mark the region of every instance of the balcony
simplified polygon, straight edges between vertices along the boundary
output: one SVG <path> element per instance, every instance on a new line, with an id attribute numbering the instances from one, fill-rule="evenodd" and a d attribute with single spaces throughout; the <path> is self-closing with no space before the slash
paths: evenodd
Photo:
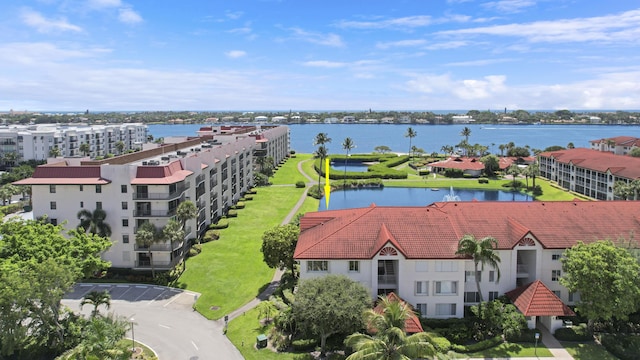
<path id="1" fill-rule="evenodd" d="M 378 285 L 396 285 L 397 283 L 397 281 L 395 275 L 378 275 Z"/>
<path id="2" fill-rule="evenodd" d="M 175 191 L 168 193 L 158 193 L 136 192 L 133 193 L 133 200 L 171 200 L 177 198 L 184 193 L 184 191 L 190 188 L 189 184 L 185 183 L 184 185 L 177 187 Z"/>
<path id="3" fill-rule="evenodd" d="M 173 249 L 171 249 L 171 245 L 170 241 L 165 243 L 161 243 L 153 244 L 150 247 L 151 252 L 169 252 L 173 250 L 179 249 L 183 246 L 183 242 L 175 242 L 173 245 Z M 136 243 L 135 245 L 134 243 L 134 251 L 139 252 L 148 252 L 150 248 L 146 247 L 142 246 Z"/>
<path id="4" fill-rule="evenodd" d="M 172 268 L 176 265 L 181 262 L 181 256 L 170 261 L 154 261 L 153 263 L 155 270 L 167 270 Z M 134 267 L 136 269 L 151 269 L 151 260 L 136 260 Z"/>
<path id="5" fill-rule="evenodd" d="M 205 175 L 203 174 L 201 174 L 196 177 L 196 184 L 198 184 L 204 181 L 205 179 Z"/>
<path id="6" fill-rule="evenodd" d="M 136 217 L 168 217 L 175 216 L 176 214 L 176 209 L 171 209 L 167 210 L 134 210 L 133 216 Z"/>

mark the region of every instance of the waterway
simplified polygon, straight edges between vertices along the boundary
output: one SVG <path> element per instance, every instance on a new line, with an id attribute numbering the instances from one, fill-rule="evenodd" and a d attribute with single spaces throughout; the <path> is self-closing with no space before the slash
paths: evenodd
<path id="1" fill-rule="evenodd" d="M 470 143 L 488 146 L 491 153 L 500 154 L 499 145 L 513 142 L 517 147 L 527 145 L 533 149 L 542 149 L 555 145 L 566 147 L 571 142 L 576 147 L 590 147 L 589 141 L 604 138 L 619 136 L 627 136 L 640 137 L 640 126 L 610 125 L 496 125 L 482 124 L 428 125 L 372 124 L 289 124 L 291 139 L 291 149 L 301 153 L 313 153 L 317 147 L 312 144 L 317 133 L 325 132 L 332 140 L 327 146 L 330 153 L 344 153 L 341 144 L 346 137 L 350 137 L 357 147 L 351 153 L 371 153 L 375 147 L 384 145 L 396 152 L 407 153 L 409 149 L 409 139 L 404 136 L 410 125 L 418 135 L 411 139 L 411 145 L 421 148 L 427 153 L 440 152 L 444 145 L 454 146 L 462 141 L 461 130 L 465 127 L 471 128 Z M 202 124 L 187 124 L 185 125 L 149 125 L 149 132 L 154 138 L 176 136 L 194 136 Z"/>
<path id="2" fill-rule="evenodd" d="M 513 192 L 497 190 L 440 189 L 420 188 L 405 188 L 387 187 L 385 188 L 372 188 L 353 190 L 344 190 L 331 192 L 329 206 L 329 210 L 365 207 L 369 206 L 374 203 L 378 206 L 425 206 L 437 202 L 452 200 L 461 201 L 534 201 L 531 196 L 517 192 Z M 324 196 L 320 201 L 319 211 L 327 210 Z"/>

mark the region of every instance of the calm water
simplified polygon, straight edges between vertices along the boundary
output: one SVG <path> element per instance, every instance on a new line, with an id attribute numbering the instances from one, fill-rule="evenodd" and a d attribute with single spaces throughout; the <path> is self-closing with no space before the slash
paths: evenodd
<path id="1" fill-rule="evenodd" d="M 347 172 L 367 172 L 369 166 L 364 164 L 347 163 L 345 167 L 344 163 L 337 162 L 332 162 L 331 164 L 332 172 L 344 172 L 346 167 Z"/>
<path id="2" fill-rule="evenodd" d="M 410 125 L 417 133 L 417 137 L 412 139 L 412 145 L 423 149 L 428 153 L 441 151 L 442 146 L 458 144 L 463 139 L 460 135 L 461 130 L 466 126 L 471 129 L 470 144 L 478 143 L 487 146 L 492 153 L 500 154 L 498 145 L 513 142 L 518 146 L 528 145 L 532 148 L 542 149 L 554 145 L 566 146 L 570 141 L 577 147 L 590 147 L 589 140 L 625 135 L 629 136 L 640 137 L 640 126 L 606 125 L 490 125 L 462 124 L 460 125 Z M 409 152 L 409 139 L 404 136 L 409 125 L 378 124 L 380 125 L 361 124 L 289 124 L 291 135 L 291 149 L 301 153 L 313 153 L 316 148 L 313 143 L 315 135 L 321 132 L 327 133 L 333 141 L 327 145 L 330 153 L 344 153 L 341 144 L 346 137 L 351 137 L 357 147 L 351 153 L 371 153 L 376 146 L 384 145 L 390 147 L 395 152 Z M 174 136 L 195 136 L 196 132 L 202 125 L 149 125 L 149 131 L 155 138 Z"/>
<path id="3" fill-rule="evenodd" d="M 330 198 L 329 209 L 334 210 L 338 209 L 351 208 L 366 207 L 374 203 L 379 206 L 425 206 L 437 202 L 444 201 L 446 197 L 451 195 L 459 197 L 459 201 L 469 201 L 473 200 L 482 201 L 532 201 L 533 199 L 527 195 L 515 192 L 509 192 L 497 190 L 493 191 L 454 189 L 452 195 L 449 189 L 440 189 L 436 191 L 429 188 L 396 188 L 389 187 L 377 189 L 368 189 L 337 191 L 331 193 Z M 324 197 L 320 202 L 319 210 L 327 210 Z"/>

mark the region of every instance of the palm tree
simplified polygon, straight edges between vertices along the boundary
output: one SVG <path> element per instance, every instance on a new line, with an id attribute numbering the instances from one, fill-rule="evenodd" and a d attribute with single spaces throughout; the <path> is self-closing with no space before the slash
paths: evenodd
<path id="1" fill-rule="evenodd" d="M 441 151 L 446 155 L 451 155 L 454 151 L 454 147 L 449 145 L 445 145 L 441 147 Z"/>
<path id="2" fill-rule="evenodd" d="M 54 147 L 50 149 L 49 154 L 49 156 L 55 158 L 60 156 L 61 155 L 61 151 L 59 147 L 58 146 L 54 146 Z"/>
<path id="3" fill-rule="evenodd" d="M 504 150 L 508 149 L 506 144 L 500 144 L 498 147 L 501 153 L 501 157 L 504 156 Z"/>
<path id="4" fill-rule="evenodd" d="M 346 137 L 348 138 L 345 138 L 342 144 L 343 149 L 346 151 L 345 164 L 344 177 L 344 181 L 346 185 L 346 176 L 347 162 L 349 155 L 350 151 L 356 147 L 353 141 L 350 137 Z"/>
<path id="5" fill-rule="evenodd" d="M 118 152 L 118 155 L 121 155 L 123 152 L 125 147 L 125 143 L 123 141 L 119 141 L 115 143 L 115 147 Z"/>
<path id="6" fill-rule="evenodd" d="M 81 340 L 77 346 L 60 355 L 59 359 L 66 360 L 75 359 L 93 359 L 116 360 L 126 360 L 131 359 L 131 353 L 130 342 L 123 342 L 122 340 L 129 329 L 131 325 L 128 321 L 120 317 L 115 317 L 112 313 L 104 317 L 94 317 L 89 320 L 82 331 Z"/>
<path id="7" fill-rule="evenodd" d="M 468 141 L 470 134 L 471 136 L 471 129 L 467 128 L 469 127 L 464 127 L 460 133 L 460 135 L 464 137 L 465 138 L 465 142 L 468 146 L 469 143 Z M 465 155 L 466 156 L 468 152 L 468 150 L 466 150 Z"/>
<path id="8" fill-rule="evenodd" d="M 328 154 L 328 150 L 325 145 L 326 144 L 331 142 L 331 138 L 329 138 L 327 133 L 318 133 L 314 139 L 314 146 L 319 145 L 316 155 L 320 158 L 320 167 L 318 181 L 318 186 L 320 189 L 320 182 L 322 171 L 322 166 L 324 166 L 324 161 Z"/>
<path id="9" fill-rule="evenodd" d="M 499 267 L 500 259 L 499 255 L 494 251 L 494 247 L 497 248 L 498 244 L 497 240 L 492 237 L 485 237 L 479 240 L 476 239 L 474 235 L 468 234 L 462 237 L 459 242 L 456 254 L 471 257 L 474 263 L 475 276 L 475 280 L 480 299 L 480 303 L 484 301 L 480 286 L 480 278 L 478 275 L 480 265 L 480 271 L 484 270 L 485 263 L 496 270 L 497 274 L 496 282 L 499 282 L 500 278 L 500 271 Z"/>
<path id="10" fill-rule="evenodd" d="M 0 199 L 2 199 L 3 205 L 6 205 L 7 201 L 11 201 L 12 196 L 20 193 L 20 191 L 18 187 L 14 185 L 10 184 L 6 184 L 0 187 Z"/>
<path id="11" fill-rule="evenodd" d="M 404 136 L 409 138 L 409 151 L 410 161 L 412 157 L 412 139 L 417 136 L 417 132 L 412 129 L 414 128 L 410 127 L 409 127 L 406 132 Z"/>
<path id="12" fill-rule="evenodd" d="M 162 234 L 153 224 L 147 221 L 140 226 L 135 234 L 135 240 L 138 246 L 142 248 L 146 248 L 150 263 L 152 273 L 152 277 L 155 278 L 155 270 L 152 252 L 151 248 L 153 244 L 158 243 L 164 241 Z"/>
<path id="13" fill-rule="evenodd" d="M 430 341 L 430 337 L 426 332 L 418 333 L 408 336 L 404 329 L 406 319 L 410 316 L 412 311 L 406 303 L 392 300 L 381 295 L 380 300 L 381 313 L 369 309 L 364 313 L 365 322 L 374 335 L 355 333 L 347 337 L 345 344 L 353 349 L 354 353 L 349 356 L 346 360 L 362 360 L 366 359 L 379 360 L 411 359 L 433 357 L 436 352 Z"/>
<path id="14" fill-rule="evenodd" d="M 512 188 L 515 189 L 516 187 L 516 179 L 517 177 L 521 172 L 520 168 L 514 163 L 507 168 L 507 173 L 510 175 L 512 175 L 512 180 L 513 180 L 512 184 L 513 184 Z"/>
<path id="15" fill-rule="evenodd" d="M 536 162 L 530 165 L 529 164 L 529 169 L 530 175 L 532 178 L 532 185 L 534 189 L 536 186 L 536 185 L 535 181 L 537 176 L 539 176 L 540 169 L 539 168 L 539 164 Z"/>
<path id="16" fill-rule="evenodd" d="M 174 243 L 183 241 L 186 235 L 181 225 L 178 221 L 174 219 L 170 219 L 167 223 L 162 229 L 162 233 L 165 239 L 169 240 L 171 245 L 171 259 L 175 258 L 174 257 Z"/>
<path id="17" fill-rule="evenodd" d="M 108 310 L 110 307 L 111 294 L 106 290 L 104 291 L 92 291 L 86 294 L 80 304 L 80 308 L 87 304 L 91 304 L 94 308 L 91 314 L 91 317 L 94 317 L 99 314 L 98 307 L 103 304 Z"/>
<path id="18" fill-rule="evenodd" d="M 96 209 L 92 212 L 88 210 L 85 209 L 78 211 L 77 216 L 80 221 L 80 223 L 77 228 L 82 231 L 89 232 L 93 234 L 96 234 L 102 237 L 109 237 L 112 233 L 109 225 L 105 221 L 107 216 L 106 212 L 102 209 Z"/>
<path id="19" fill-rule="evenodd" d="M 88 156 L 90 152 L 90 145 L 87 143 L 82 143 L 81 145 L 80 143 L 78 150 L 86 156 Z"/>

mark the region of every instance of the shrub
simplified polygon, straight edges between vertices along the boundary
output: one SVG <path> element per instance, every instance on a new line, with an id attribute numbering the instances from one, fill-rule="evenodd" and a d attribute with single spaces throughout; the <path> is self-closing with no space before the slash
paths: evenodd
<path id="1" fill-rule="evenodd" d="M 227 217 L 237 217 L 238 215 L 237 210 L 229 210 L 227 214 Z"/>
<path id="2" fill-rule="evenodd" d="M 419 176 L 426 176 L 430 174 L 430 171 L 428 170 L 419 170 L 418 173 Z"/>
<path id="3" fill-rule="evenodd" d="M 244 197 L 239 200 L 242 201 L 249 201 L 253 200 L 254 197 L 251 195 L 245 195 Z"/>
<path id="4" fill-rule="evenodd" d="M 239 201 L 237 204 L 236 202 L 235 209 L 241 209 L 245 208 L 245 203 L 242 201 Z"/>
<path id="5" fill-rule="evenodd" d="M 447 353 L 451 348 L 451 342 L 446 338 L 437 333 L 433 332 L 429 333 L 430 339 L 431 344 L 435 347 L 436 351 L 440 353 Z"/>
<path id="6" fill-rule="evenodd" d="M 479 178 L 478 181 L 478 183 L 483 184 L 487 184 L 489 183 L 489 179 L 487 178 Z"/>
<path id="7" fill-rule="evenodd" d="M 290 154 L 292 155 L 296 154 L 296 151 L 294 150 L 290 150 Z"/>
<path id="8" fill-rule="evenodd" d="M 290 346 L 290 341 L 288 336 L 279 331 L 274 326 L 269 333 L 268 338 L 271 342 L 271 345 L 278 351 L 284 351 Z"/>
<path id="9" fill-rule="evenodd" d="M 295 185 L 297 189 L 298 188 L 304 188 L 305 186 L 305 185 L 304 181 L 298 180 L 300 181 L 297 181 Z"/>
<path id="10" fill-rule="evenodd" d="M 294 340 L 291 342 L 291 346 L 294 351 L 299 351 L 299 352 L 312 350 L 316 347 L 317 343 L 317 339 L 297 339 L 299 340 Z"/>
<path id="11" fill-rule="evenodd" d="M 533 190 L 532 194 L 535 196 L 541 196 L 543 193 L 542 189 L 540 185 L 536 185 Z"/>
<path id="12" fill-rule="evenodd" d="M 561 328 L 557 329 L 554 335 L 558 340 L 565 341 L 585 341 L 592 340 L 592 335 L 588 332 L 586 324 L 581 324 L 578 326 L 574 326 L 565 328 Z"/>
<path id="13" fill-rule="evenodd" d="M 197 245 L 193 245 L 189 250 L 188 255 L 189 257 L 193 257 L 201 253 L 201 250 L 202 248 L 200 244 L 195 244 Z"/>
<path id="14" fill-rule="evenodd" d="M 257 189 L 253 188 L 251 190 L 250 188 L 247 192 L 247 194 L 251 194 L 253 195 L 257 194 Z"/>
<path id="15" fill-rule="evenodd" d="M 460 178 L 464 176 L 464 174 L 463 170 L 459 169 L 445 169 L 444 174 L 444 176 L 451 178 Z"/>
<path id="16" fill-rule="evenodd" d="M 213 229 L 216 230 L 228 228 L 229 224 L 230 223 L 226 220 L 221 220 L 217 222 L 217 223 L 209 225 L 209 229 Z"/>
<path id="17" fill-rule="evenodd" d="M 540 332 L 535 329 L 524 329 L 517 335 L 510 335 L 506 336 L 506 340 L 510 342 L 517 343 L 535 343 L 535 334 L 539 332 L 539 341 L 541 341 L 542 335 Z"/>
<path id="18" fill-rule="evenodd" d="M 454 351 L 464 353 L 476 352 L 488 349 L 497 346 L 503 342 L 501 334 L 496 336 L 470 345 L 463 345 L 453 344 L 450 348 Z"/>
<path id="19" fill-rule="evenodd" d="M 207 230 L 201 240 L 204 243 L 217 240 L 220 238 L 220 231 L 218 230 Z"/>
<path id="20" fill-rule="evenodd" d="M 321 199 L 323 195 L 323 191 L 322 188 L 317 185 L 313 185 L 309 190 L 308 193 L 307 191 L 308 196 L 312 197 L 316 199 Z"/>
<path id="21" fill-rule="evenodd" d="M 515 189 L 519 189 L 524 187 L 525 185 L 522 181 L 518 180 L 514 181 L 510 181 L 502 185 L 502 187 Z"/>
<path id="22" fill-rule="evenodd" d="M 606 349 L 608 351 L 622 360 L 627 360 L 638 359 L 638 354 L 640 354 L 640 336 L 636 335 L 625 335 L 603 334 L 601 337 L 601 343 Z"/>

